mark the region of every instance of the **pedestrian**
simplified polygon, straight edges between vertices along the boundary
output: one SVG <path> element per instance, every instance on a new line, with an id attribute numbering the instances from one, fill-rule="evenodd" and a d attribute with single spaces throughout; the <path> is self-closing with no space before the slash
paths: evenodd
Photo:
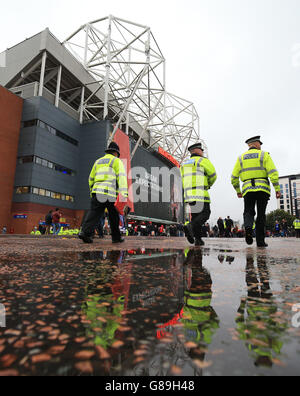
<path id="1" fill-rule="evenodd" d="M 2 230 L 2 234 L 7 234 L 7 227 L 5 226 L 3 226 Z"/>
<path id="2" fill-rule="evenodd" d="M 105 220 L 105 216 L 103 215 L 99 220 L 99 222 L 96 228 L 98 235 L 100 239 L 104 239 L 104 228 Z"/>
<path id="3" fill-rule="evenodd" d="M 90 174 L 89 181 L 91 196 L 91 208 L 84 221 L 79 237 L 85 243 L 93 243 L 92 235 L 99 222 L 99 219 L 104 216 L 105 209 L 107 209 L 109 217 L 113 244 L 114 243 L 121 243 L 125 241 L 121 236 L 119 225 L 119 213 L 115 206 L 119 193 L 123 198 L 128 198 L 128 188 L 127 177 L 123 163 L 120 159 L 120 147 L 113 141 L 109 146 L 104 157 L 97 160 L 94 165 Z"/>
<path id="4" fill-rule="evenodd" d="M 286 219 L 283 219 L 282 222 L 281 227 L 283 234 L 284 237 L 288 237 L 288 223 Z"/>
<path id="5" fill-rule="evenodd" d="M 45 226 L 46 228 L 45 235 L 49 235 L 50 234 L 50 230 L 53 222 L 52 217 L 53 210 L 50 210 L 46 216 L 45 217 Z"/>
<path id="6" fill-rule="evenodd" d="M 228 216 L 225 221 L 226 227 L 226 238 L 231 238 L 232 236 L 232 229 L 234 225 L 234 224 L 231 218 L 229 217 L 231 216 Z"/>
<path id="7" fill-rule="evenodd" d="M 275 237 L 280 237 L 280 233 L 281 229 L 278 219 L 275 223 Z"/>
<path id="8" fill-rule="evenodd" d="M 257 206 L 256 235 L 257 247 L 265 247 L 269 246 L 265 242 L 266 211 L 271 192 L 270 183 L 269 178 L 275 188 L 277 200 L 281 198 L 279 179 L 279 174 L 269 153 L 261 150 L 262 143 L 260 136 L 256 136 L 245 141 L 249 147 L 248 151 L 241 155 L 238 159 L 234 168 L 231 180 L 239 198 L 244 198 L 244 221 L 246 232 L 246 241 L 248 245 L 253 245 L 253 226 L 255 215 L 255 206 Z M 240 188 L 240 178 L 243 183 L 242 192 Z"/>
<path id="9" fill-rule="evenodd" d="M 202 246 L 205 244 L 202 238 L 202 226 L 207 222 L 210 217 L 211 212 L 210 205 L 210 196 L 208 191 L 213 185 L 217 179 L 217 175 L 214 166 L 208 159 L 204 157 L 204 151 L 201 143 L 197 143 L 188 148 L 191 155 L 191 158 L 183 163 L 181 170 L 182 179 L 185 203 L 189 204 L 191 209 L 192 221 L 184 226 L 184 231 L 188 241 L 196 246 Z"/>
<path id="10" fill-rule="evenodd" d="M 213 237 L 216 238 L 219 236 L 219 229 L 217 225 L 216 224 L 213 228 Z"/>
<path id="11" fill-rule="evenodd" d="M 61 229 L 60 219 L 62 215 L 62 214 L 59 209 L 60 208 L 56 208 L 54 212 L 52 213 L 53 229 L 53 233 L 54 235 L 58 235 Z"/>
<path id="12" fill-rule="evenodd" d="M 223 221 L 222 217 L 220 217 L 217 222 L 219 231 L 219 236 L 220 238 L 224 237 L 225 228 L 224 225 L 224 219 Z"/>
<path id="13" fill-rule="evenodd" d="M 294 222 L 293 225 L 296 232 L 296 238 L 300 238 L 300 222 L 299 217 L 297 217 Z"/>
<path id="14" fill-rule="evenodd" d="M 38 229 L 38 231 L 42 234 L 40 235 L 45 235 L 46 231 L 46 229 L 40 222 Z"/>

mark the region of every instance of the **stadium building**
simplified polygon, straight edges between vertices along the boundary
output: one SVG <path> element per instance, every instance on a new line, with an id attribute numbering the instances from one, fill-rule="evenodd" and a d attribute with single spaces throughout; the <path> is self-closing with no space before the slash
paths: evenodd
<path id="1" fill-rule="evenodd" d="M 164 188 L 161 178 L 152 178 L 152 167 L 176 168 L 188 156 L 187 146 L 199 141 L 199 118 L 193 103 L 167 92 L 165 59 L 149 27 L 144 26 L 110 16 L 82 26 L 62 43 L 47 29 L 7 50 L 0 54 L 0 176 L 1 180 L 0 229 L 5 225 L 9 232 L 20 234 L 28 233 L 43 220 L 50 209 L 60 208 L 63 214 L 62 222 L 78 228 L 90 202 L 88 177 L 95 160 L 104 155 L 107 145 L 114 139 L 121 148 L 122 159 L 126 161 L 128 169 L 138 167 L 145 173 L 130 179 L 129 184 L 139 183 L 141 189 L 155 185 L 160 194 Z M 134 202 L 136 197 L 130 196 L 131 215 L 134 219 L 156 221 L 167 224 L 182 221 L 184 217 L 183 205 L 175 200 L 173 181 L 170 202 L 163 202 L 160 195 L 159 203 Z"/>

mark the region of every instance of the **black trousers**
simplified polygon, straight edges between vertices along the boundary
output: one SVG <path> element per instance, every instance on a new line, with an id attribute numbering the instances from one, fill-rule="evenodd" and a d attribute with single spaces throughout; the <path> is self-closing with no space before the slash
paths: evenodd
<path id="1" fill-rule="evenodd" d="M 121 236 L 119 226 L 119 213 L 115 207 L 115 203 L 107 201 L 105 202 L 98 202 L 96 195 L 94 193 L 91 201 L 91 208 L 83 222 L 82 227 L 82 231 L 85 235 L 90 237 L 94 235 L 94 230 L 99 226 L 100 219 L 104 217 L 105 209 L 109 210 L 108 211 L 110 224 L 112 235 L 112 240 L 116 241 L 120 240 Z"/>
<path id="2" fill-rule="evenodd" d="M 296 229 L 296 237 L 299 238 L 300 238 L 300 229 Z"/>
<path id="3" fill-rule="evenodd" d="M 244 225 L 246 229 L 249 228 L 253 229 L 253 226 L 256 213 L 255 208 L 257 207 L 256 233 L 257 243 L 263 243 L 265 240 L 266 215 L 266 213 L 268 202 L 270 198 L 269 194 L 264 192 L 260 191 L 258 192 L 248 192 L 244 198 L 245 209 L 244 210 Z"/>
<path id="4" fill-rule="evenodd" d="M 209 219 L 211 214 L 210 205 L 209 203 L 204 203 L 203 210 L 199 213 L 192 213 L 192 220 L 191 222 L 193 230 L 194 235 L 196 239 L 201 239 L 202 235 L 202 227 L 208 220 Z M 189 205 L 192 207 L 195 205 L 191 204 Z"/>

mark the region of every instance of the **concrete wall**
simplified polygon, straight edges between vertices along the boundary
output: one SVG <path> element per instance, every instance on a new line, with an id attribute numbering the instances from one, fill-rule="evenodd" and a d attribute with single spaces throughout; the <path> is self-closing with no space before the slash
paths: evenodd
<path id="1" fill-rule="evenodd" d="M 77 179 L 76 208 L 80 210 L 87 210 L 90 206 L 90 199 L 88 179 L 89 179 L 89 175 L 96 160 L 105 155 L 105 150 L 107 146 L 108 135 L 112 128 L 110 121 L 102 121 L 98 122 L 94 122 L 82 125 L 81 129 L 80 146 L 79 172 Z"/>
<path id="2" fill-rule="evenodd" d="M 42 188 L 55 192 L 75 196 L 79 169 L 81 127 L 79 123 L 41 97 L 24 100 L 24 105 L 22 121 L 26 121 L 38 119 L 78 141 L 78 147 L 56 136 L 45 129 L 37 126 L 21 129 L 18 156 L 23 156 L 34 155 L 70 169 L 76 172 L 76 176 L 71 176 L 37 164 L 32 163 L 26 164 L 18 164 L 15 180 L 15 186 L 30 186 Z M 61 206 L 70 209 L 75 209 L 76 203 L 56 200 L 50 198 L 34 195 L 22 195 L 14 194 L 14 202 L 32 202 L 46 205 Z"/>
<path id="3" fill-rule="evenodd" d="M 8 91 L 0 86 L 0 184 L 1 188 L 0 201 L 0 232 L 3 226 L 10 227 L 11 215 L 10 217 L 12 199 L 14 186 L 14 181 L 16 166 L 16 162 L 19 138 L 20 125 L 22 112 L 23 100 Z"/>
<path id="4" fill-rule="evenodd" d="M 11 220 L 14 214 L 26 214 L 28 219 L 13 219 L 14 233 L 29 233 L 34 226 L 38 225 L 39 221 L 44 219 L 49 210 L 58 207 L 64 212 L 68 213 L 68 223 L 80 225 L 84 211 L 90 207 L 90 198 L 88 180 L 94 162 L 105 154 L 108 135 L 112 128 L 110 121 L 93 122 L 83 125 L 55 107 L 42 97 L 35 97 L 24 101 L 22 122 L 38 119 L 74 139 L 78 141 L 78 147 L 52 134 L 45 129 L 38 126 L 27 127 L 21 129 L 18 151 L 18 157 L 29 156 L 33 155 L 70 169 L 77 173 L 74 177 L 34 163 L 17 164 L 14 186 L 32 186 L 76 197 L 74 202 L 63 201 L 33 194 L 13 194 L 13 207 Z M 14 156 L 14 165 L 17 156 Z"/>

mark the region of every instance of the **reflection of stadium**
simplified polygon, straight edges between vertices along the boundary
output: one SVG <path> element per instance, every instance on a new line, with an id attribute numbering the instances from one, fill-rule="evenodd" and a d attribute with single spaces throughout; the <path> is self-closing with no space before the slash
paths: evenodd
<path id="1" fill-rule="evenodd" d="M 16 233 L 29 233 L 39 222 L 49 210 L 58 207 L 62 208 L 65 222 L 76 228 L 80 224 L 83 213 L 89 206 L 88 175 L 95 160 L 103 155 L 108 142 L 113 139 L 121 145 L 123 158 L 128 161 L 128 165 L 144 167 L 149 174 L 152 166 L 172 168 L 178 166 L 187 155 L 187 146 L 199 140 L 199 118 L 192 103 L 167 92 L 165 81 L 166 74 L 165 61 L 150 28 L 109 16 L 83 26 L 62 44 L 47 29 L 7 50 L 0 57 L 6 61 L 0 69 L 0 119 L 1 141 L 7 143 L 1 145 L 0 168 L 2 189 L 0 211 L 0 223 Z M 139 204 L 134 208 L 136 216 L 150 217 L 166 222 L 183 220 L 182 211 L 176 202 L 163 203 L 160 196 L 159 205 Z"/>

